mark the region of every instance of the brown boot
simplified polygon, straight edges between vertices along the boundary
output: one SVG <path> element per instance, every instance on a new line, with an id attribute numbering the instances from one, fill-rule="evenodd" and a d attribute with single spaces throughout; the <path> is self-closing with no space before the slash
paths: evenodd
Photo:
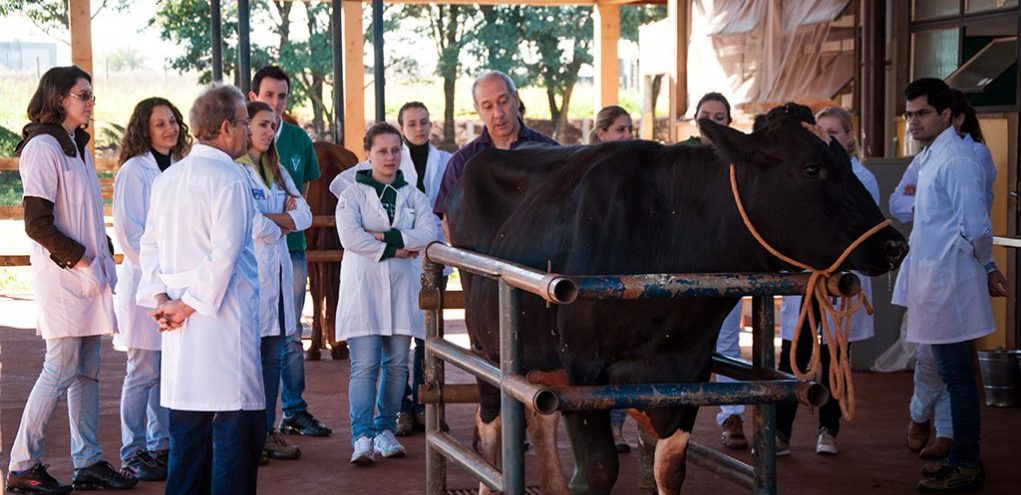
<path id="1" fill-rule="evenodd" d="M 949 456 L 950 451 L 952 444 L 952 439 L 944 437 L 937 437 L 934 442 L 929 446 L 921 450 L 920 455 L 921 458 L 931 460 L 937 460 L 945 458 Z"/>
<path id="2" fill-rule="evenodd" d="M 748 448 L 748 442 L 743 433 L 743 422 L 740 416 L 736 415 L 731 415 L 726 419 L 722 425 L 723 429 L 721 437 L 722 442 L 725 447 L 734 450 L 744 450 Z"/>
<path id="3" fill-rule="evenodd" d="M 923 423 L 917 423 L 910 419 L 906 437 L 908 449 L 914 452 L 918 452 L 922 450 L 928 442 L 930 434 L 931 424 L 929 420 Z"/>

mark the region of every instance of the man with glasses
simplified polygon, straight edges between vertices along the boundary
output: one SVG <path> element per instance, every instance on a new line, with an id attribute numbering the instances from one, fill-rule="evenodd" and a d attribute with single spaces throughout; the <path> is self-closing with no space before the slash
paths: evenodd
<path id="1" fill-rule="evenodd" d="M 189 155 L 161 174 L 154 182 L 151 193 L 152 206 L 140 244 L 141 277 L 136 297 L 140 306 L 155 308 L 151 313 L 163 332 L 161 404 L 169 409 L 170 459 L 166 493 L 255 494 L 259 459 L 266 434 L 265 401 L 262 379 L 258 317 L 258 272 L 252 237 L 252 224 L 256 209 L 249 183 L 234 159 L 246 153 L 249 134 L 248 117 L 242 93 L 234 86 L 212 85 L 195 100 L 189 115 L 190 127 L 197 140 Z"/>
<path id="2" fill-rule="evenodd" d="M 903 182 L 896 190 L 907 196 L 913 196 L 913 229 L 909 240 L 911 249 L 899 272 L 892 303 L 907 307 L 906 341 L 930 346 L 940 379 L 945 383 L 949 395 L 954 437 L 949 457 L 922 467 L 922 478 L 917 487 L 922 493 L 953 493 L 981 489 L 985 475 L 979 452 L 980 417 L 979 396 L 972 369 L 971 342 L 994 331 L 990 296 L 1006 296 L 1006 280 L 992 261 L 992 235 L 985 195 L 985 173 L 967 145 L 958 137 L 952 124 L 951 95 L 949 87 L 941 79 L 923 78 L 910 83 L 905 91 L 907 131 L 926 146 L 912 164 L 918 171 L 917 184 L 909 191 Z"/>

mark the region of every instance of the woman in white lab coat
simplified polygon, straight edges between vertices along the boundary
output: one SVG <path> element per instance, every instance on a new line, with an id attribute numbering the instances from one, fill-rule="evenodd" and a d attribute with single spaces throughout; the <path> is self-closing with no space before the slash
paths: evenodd
<path id="1" fill-rule="evenodd" d="M 829 107 L 816 114 L 817 124 L 825 130 L 845 148 L 849 155 L 853 172 L 878 205 L 879 195 L 878 183 L 874 175 L 859 162 L 857 144 L 854 138 L 853 117 L 845 110 L 838 107 Z M 819 410 L 819 424 L 816 453 L 832 455 L 838 453 L 835 438 L 839 431 L 841 413 L 838 401 L 832 396 Z M 781 308 L 781 330 L 782 344 L 779 369 L 791 373 L 790 351 L 802 301 L 801 296 L 784 296 Z M 789 443 L 797 405 L 782 404 L 777 406 L 777 455 L 790 454 Z M 850 325 L 849 342 L 865 340 L 874 336 L 874 318 L 862 309 L 854 314 Z M 807 322 L 802 329 L 796 352 L 796 363 L 802 371 L 807 367 L 811 353 L 811 339 L 816 337 L 816 333 L 809 330 Z M 824 335 L 820 351 L 821 377 L 828 377 L 830 363 L 827 343 Z M 870 278 L 859 273 L 863 292 L 871 300 L 872 295 Z M 830 320 L 830 327 L 836 329 L 834 323 Z"/>
<path id="2" fill-rule="evenodd" d="M 251 131 L 248 152 L 236 160 L 248 177 L 253 197 L 258 213 L 254 216 L 252 233 L 259 272 L 260 299 L 259 304 L 259 318 L 263 379 L 266 395 L 267 436 L 263 452 L 264 462 L 270 458 L 292 460 L 301 457 L 300 449 L 287 443 L 279 432 L 274 430 L 276 404 L 280 381 L 280 351 L 285 339 L 296 331 L 296 327 L 284 323 L 296 321 L 293 290 L 282 290 L 281 280 L 291 280 L 293 267 L 286 243 L 287 233 L 306 230 L 311 224 L 312 216 L 308 205 L 294 184 L 289 174 L 280 166 L 275 144 L 276 122 L 272 106 L 256 101 L 247 103 Z"/>
<path id="3" fill-rule="evenodd" d="M 76 66 L 50 68 L 42 77 L 28 107 L 29 122 L 22 131 L 23 138 L 16 148 L 24 191 L 25 229 L 30 240 L 30 262 L 38 310 L 37 332 L 45 340 L 46 352 L 42 370 L 23 408 L 19 429 L 11 450 L 7 490 L 66 494 L 73 487 L 61 484 L 48 474 L 41 460 L 47 426 L 59 401 L 66 393 L 70 420 L 72 458 L 75 470 L 73 486 L 78 489 L 124 489 L 138 483 L 133 477 L 121 475 L 105 461 L 97 438 L 101 336 L 117 333 L 112 301 L 116 278 L 111 244 L 104 227 L 102 201 L 95 169 L 86 145 L 90 137 L 86 131 L 95 105 L 90 75 Z"/>
<path id="4" fill-rule="evenodd" d="M 350 462 L 363 465 L 372 463 L 374 450 L 384 457 L 402 457 L 405 449 L 395 438 L 394 431 L 408 372 L 408 352 L 412 337 L 424 338 L 422 314 L 416 303 L 420 286 L 421 262 L 417 258 L 422 249 L 437 239 L 436 222 L 426 195 L 405 180 L 399 169 L 401 160 L 401 135 L 394 126 L 378 122 L 367 131 L 364 143 L 372 168 L 355 174 L 355 183 L 341 193 L 336 213 L 338 233 L 345 252 L 341 273 L 340 302 L 337 312 L 337 340 L 347 340 L 350 350 L 351 368 L 349 392 L 350 413 L 354 451 Z"/>
<path id="5" fill-rule="evenodd" d="M 164 98 L 153 97 L 143 100 L 136 105 L 125 131 L 120 148 L 120 167 L 115 177 L 113 203 L 115 241 L 125 256 L 118 270 L 118 283 L 113 302 L 120 332 L 113 339 L 114 348 L 127 352 L 126 374 L 123 382 L 120 408 L 122 444 L 120 455 L 123 469 L 142 481 L 158 481 L 166 478 L 169 443 L 167 410 L 159 404 L 161 338 L 156 322 L 149 316 L 149 309 L 138 306 L 134 300 L 141 274 L 138 256 L 140 239 L 145 229 L 145 221 L 149 210 L 152 182 L 165 170 L 188 153 L 191 145 L 191 138 L 180 111 Z"/>

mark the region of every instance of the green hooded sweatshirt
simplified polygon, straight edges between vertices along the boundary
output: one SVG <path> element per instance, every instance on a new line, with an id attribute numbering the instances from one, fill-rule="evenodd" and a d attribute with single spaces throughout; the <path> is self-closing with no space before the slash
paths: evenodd
<path id="1" fill-rule="evenodd" d="M 373 187 L 388 217 L 389 222 L 392 226 L 396 209 L 397 189 L 409 185 L 404 179 L 402 171 L 398 170 L 394 181 L 390 184 L 381 183 L 372 178 L 372 169 L 355 172 L 355 182 Z M 405 247 L 399 230 L 392 228 L 383 234 L 386 247 L 380 261 L 394 257 L 397 249 Z"/>

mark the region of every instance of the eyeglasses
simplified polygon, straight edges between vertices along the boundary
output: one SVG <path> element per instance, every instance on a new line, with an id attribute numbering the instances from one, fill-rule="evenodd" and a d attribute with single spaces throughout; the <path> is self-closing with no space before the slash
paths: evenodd
<path id="1" fill-rule="evenodd" d="M 69 95 L 84 102 L 89 102 L 96 103 L 96 95 L 93 93 L 85 91 L 79 93 L 69 93 Z"/>
<path id="2" fill-rule="evenodd" d="M 905 120 L 909 121 L 916 117 L 920 119 L 932 114 L 937 114 L 936 110 L 927 108 L 912 112 L 913 111 L 905 111 L 903 115 Z"/>

